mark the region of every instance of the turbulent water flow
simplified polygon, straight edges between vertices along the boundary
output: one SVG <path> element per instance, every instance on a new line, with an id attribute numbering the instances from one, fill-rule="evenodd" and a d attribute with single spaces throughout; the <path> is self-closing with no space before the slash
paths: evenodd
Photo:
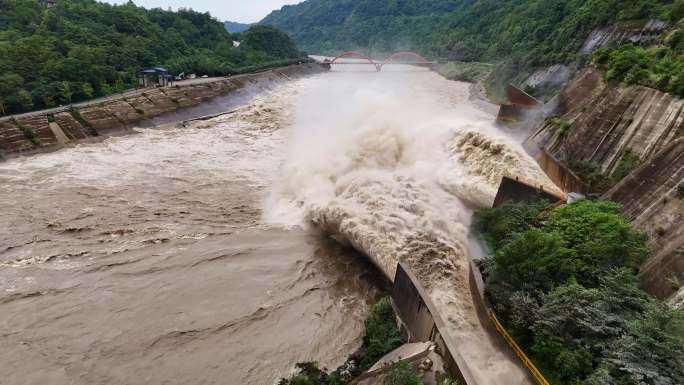
<path id="1" fill-rule="evenodd" d="M 490 206 L 502 175 L 509 174 L 535 185 L 553 186 L 518 144 L 491 125 L 492 117 L 474 106 L 466 84 L 446 81 L 433 73 L 421 70 L 396 73 L 335 72 L 291 82 L 231 113 L 184 128 L 166 127 L 143 129 L 137 134 L 0 164 L 0 349 L 2 384 L 208 383 L 270 384 L 300 361 L 312 359 L 332 368 L 358 347 L 362 321 L 379 293 L 377 283 L 382 281 L 368 259 L 391 279 L 399 260 L 405 261 L 422 281 L 448 321 L 452 333 L 480 384 L 526 384 L 524 371 L 492 341 L 479 322 L 468 285 L 468 231 L 472 207 Z M 350 245 L 367 256 L 367 260 L 341 245 Z M 338 242 L 320 235 L 321 230 Z"/>
<path id="2" fill-rule="evenodd" d="M 54 153 L 0 163 L 0 384 L 270 384 L 289 372 L 296 362 L 314 359 L 333 368 L 359 346 L 362 323 L 378 295 L 379 277 L 363 258 L 312 231 L 268 229 L 260 219 L 262 203 L 282 162 L 286 137 L 284 128 L 290 120 L 291 104 L 302 86 L 294 82 L 255 100 L 231 114 L 187 128 L 166 127 L 142 130 L 136 135 L 108 139 L 101 143 L 81 145 Z"/>
<path id="3" fill-rule="evenodd" d="M 507 174 L 549 190 L 556 190 L 533 160 L 512 140 L 492 126 L 492 117 L 478 110 L 470 103 L 467 85 L 447 81 L 430 72 L 374 73 L 343 73 L 331 73 L 325 80 L 311 79 L 305 81 L 308 92 L 301 95 L 290 138 L 289 153 L 279 182 L 269 199 L 266 214 L 272 223 L 313 223 L 344 243 L 350 244 L 367 255 L 390 278 L 394 277 L 397 261 L 404 261 L 422 281 L 449 324 L 451 332 L 479 384 L 528 384 L 524 369 L 491 339 L 478 318 L 468 281 L 468 253 L 467 241 L 471 212 L 469 208 L 491 205 L 502 176 Z"/>

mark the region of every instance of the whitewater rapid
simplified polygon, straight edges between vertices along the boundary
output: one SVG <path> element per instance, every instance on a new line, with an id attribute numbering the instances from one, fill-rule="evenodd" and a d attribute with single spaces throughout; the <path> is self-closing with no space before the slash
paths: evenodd
<path id="1" fill-rule="evenodd" d="M 316 360 L 326 367 L 337 367 L 360 346 L 364 319 L 381 294 L 382 276 L 363 257 L 315 231 L 273 228 L 262 221 L 262 207 L 283 163 L 294 98 L 306 89 L 294 81 L 257 96 L 240 95 L 248 102 L 226 115 L 184 126 L 173 124 L 145 129 L 136 128 L 136 134 L 80 144 L 52 153 L 0 162 L 0 383 L 4 385 L 181 384 L 272 384 L 290 373 L 297 362 Z"/>
<path id="2" fill-rule="evenodd" d="M 406 263 L 421 281 L 447 321 L 451 332 L 479 384 L 528 384 L 527 375 L 517 362 L 490 341 L 478 318 L 468 281 L 468 235 L 473 207 L 491 207 L 502 176 L 509 175 L 550 191 L 559 191 L 515 140 L 495 126 L 491 115 L 479 109 L 470 101 L 469 84 L 448 81 L 431 72 L 410 70 L 403 72 L 333 72 L 324 78 L 312 78 L 302 82 L 307 91 L 301 95 L 289 134 L 288 153 L 278 181 L 268 200 L 265 212 L 267 222 L 288 226 L 313 226 L 322 229 L 340 242 L 351 245 L 368 256 L 390 279 L 394 278 L 398 260 Z"/>
<path id="3" fill-rule="evenodd" d="M 494 348 L 478 320 L 468 285 L 468 233 L 473 208 L 491 206 L 500 178 L 507 174 L 552 191 L 552 184 L 516 142 L 492 124 L 493 117 L 471 101 L 468 84 L 448 81 L 424 70 L 372 72 L 334 72 L 294 81 L 254 98 L 227 114 L 181 127 L 174 124 L 138 130 L 138 134 L 78 145 L 58 152 L 0 163 L 0 336 L 0 373 L 8 384 L 230 383 L 268 384 L 289 373 L 297 362 L 314 360 L 332 369 L 359 346 L 363 323 L 382 283 L 377 270 L 344 244 L 355 247 L 392 280 L 398 260 L 406 262 L 423 283 L 441 311 L 480 384 L 522 384 L 526 380 L 518 365 Z"/>

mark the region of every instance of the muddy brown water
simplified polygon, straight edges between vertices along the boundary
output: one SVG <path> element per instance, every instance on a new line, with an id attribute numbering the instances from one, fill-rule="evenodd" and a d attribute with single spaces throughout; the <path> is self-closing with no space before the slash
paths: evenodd
<path id="1" fill-rule="evenodd" d="M 492 124 L 494 118 L 472 102 L 468 84 L 447 81 L 433 72 L 403 71 L 332 73 L 296 80 L 256 97 L 232 113 L 182 127 L 170 123 L 130 135 L 0 164 L 0 384 L 271 384 L 291 372 L 296 362 L 314 360 L 332 369 L 359 347 L 363 321 L 400 260 L 407 261 L 431 296 L 476 380 L 483 384 L 531 384 L 519 362 L 498 345 L 481 323 L 468 282 L 468 236 L 472 208 L 491 206 L 502 175 L 514 175 L 534 185 L 554 186 L 517 142 Z M 318 228 L 363 252 L 366 258 L 320 234 Z"/>
<path id="2" fill-rule="evenodd" d="M 140 129 L 139 133 L 0 164 L 0 384 L 271 384 L 291 371 L 297 361 L 316 360 L 329 367 L 338 365 L 359 346 L 362 325 L 373 302 L 380 296 L 384 278 L 365 259 L 312 230 L 270 228 L 261 224 L 262 200 L 278 170 L 285 135 L 278 130 L 287 118 L 285 97 L 257 97 L 227 121 L 209 122 L 210 128 L 176 128 Z"/>

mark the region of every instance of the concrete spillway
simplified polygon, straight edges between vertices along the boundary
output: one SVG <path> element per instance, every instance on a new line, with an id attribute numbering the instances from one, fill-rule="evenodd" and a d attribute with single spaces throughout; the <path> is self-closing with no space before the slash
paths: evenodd
<path id="1" fill-rule="evenodd" d="M 478 299 L 473 297 L 469 280 L 469 263 L 467 241 L 472 207 L 491 206 L 503 174 L 514 175 L 534 186 L 545 186 L 550 191 L 557 191 L 532 158 L 527 155 L 520 145 L 493 126 L 494 117 L 477 109 L 469 100 L 468 85 L 446 81 L 432 72 L 396 73 L 362 73 L 336 72 L 326 75 L 325 83 L 311 83 L 312 93 L 304 95 L 294 121 L 289 153 L 283 169 L 283 175 L 270 200 L 273 223 L 286 223 L 293 218 L 301 223 L 310 223 L 367 255 L 391 280 L 395 278 L 397 262 L 403 262 L 419 280 L 444 321 L 444 333 L 452 337 L 476 384 L 530 384 L 526 372 L 487 329 L 477 311 Z M 325 105 L 336 100 L 344 101 L 333 106 Z"/>
<path id="2" fill-rule="evenodd" d="M 0 164 L 0 202 L 5 209 L 0 226 L 4 249 L 0 251 L 0 274 L 3 284 L 0 305 L 2 371 L 9 384 L 37 383 L 49 378 L 53 384 L 123 383 L 143 378 L 151 383 L 226 382 L 263 385 L 289 373 L 295 362 L 314 359 L 332 368 L 359 346 L 360 327 L 381 281 L 355 252 L 337 245 L 352 245 L 392 280 L 398 260 L 407 264 L 423 285 L 479 384 L 528 384 L 525 372 L 485 331 L 469 284 L 467 236 L 472 207 L 491 206 L 503 174 L 513 174 L 535 186 L 554 187 L 520 145 L 492 126 L 493 117 L 473 106 L 466 84 L 446 81 L 432 72 L 416 69 L 399 73 L 328 73 L 288 82 L 231 113 L 184 127 L 131 128 L 137 135 L 118 137 Z M 321 230 L 338 242 L 325 242 L 318 238 Z"/>

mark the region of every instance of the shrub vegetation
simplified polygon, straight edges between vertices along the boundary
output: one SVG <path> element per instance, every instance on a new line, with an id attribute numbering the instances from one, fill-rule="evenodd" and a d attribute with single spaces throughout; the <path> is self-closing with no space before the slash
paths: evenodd
<path id="1" fill-rule="evenodd" d="M 390 364 L 382 385 L 423 385 L 422 380 L 418 376 L 410 363 L 405 361 L 398 361 Z"/>
<path id="2" fill-rule="evenodd" d="M 505 324 L 552 383 L 566 385 L 679 385 L 684 375 L 684 314 L 646 295 L 638 286 L 636 274 L 639 265 L 648 254 L 645 235 L 634 230 L 619 214 L 619 206 L 613 203 L 580 200 L 545 214 L 544 203 L 511 203 L 477 212 L 474 223 L 495 254 L 485 264 L 487 294 Z"/>
<path id="3" fill-rule="evenodd" d="M 396 317 L 391 305 L 391 301 L 389 297 L 382 299 L 374 306 L 370 315 L 364 324 L 363 346 L 355 353 L 340 367 L 330 374 L 326 373 L 325 369 L 321 370 L 316 363 L 303 363 L 297 364 L 298 374 L 280 381 L 278 385 L 343 385 L 348 383 L 354 378 L 373 365 L 386 354 L 400 346 L 405 342 L 401 335 L 396 323 Z M 391 369 L 397 373 L 404 373 L 405 368 L 399 365 Z M 397 385 L 418 385 L 421 383 L 405 382 L 396 382 Z"/>

